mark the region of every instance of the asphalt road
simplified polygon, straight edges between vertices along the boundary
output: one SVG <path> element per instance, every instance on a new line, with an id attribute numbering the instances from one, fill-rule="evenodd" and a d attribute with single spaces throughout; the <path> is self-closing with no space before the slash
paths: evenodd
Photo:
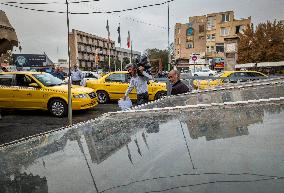
<path id="1" fill-rule="evenodd" d="M 12 110 L 14 111 L 2 111 L 2 120 L 0 120 L 0 144 L 6 143 L 32 135 L 59 128 L 68 125 L 68 121 L 67 117 L 63 118 L 57 118 L 50 115 L 49 112 L 36 110 L 37 111 L 24 111 L 16 110 L 18 111 Z M 103 114 L 103 113 L 115 111 L 119 110 L 118 104 L 114 103 L 112 104 L 101 104 L 94 108 L 90 110 L 82 111 L 73 111 L 73 123 L 76 123 L 89 120 L 90 119 L 95 118 Z"/>

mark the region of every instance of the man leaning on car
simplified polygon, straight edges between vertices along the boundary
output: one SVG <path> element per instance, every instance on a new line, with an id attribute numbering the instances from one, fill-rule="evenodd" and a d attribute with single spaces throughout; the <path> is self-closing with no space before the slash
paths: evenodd
<path id="1" fill-rule="evenodd" d="M 82 72 L 81 72 L 76 64 L 75 63 L 73 70 L 71 72 L 71 76 L 72 84 L 75 85 L 80 85 L 80 83 L 83 78 Z"/>

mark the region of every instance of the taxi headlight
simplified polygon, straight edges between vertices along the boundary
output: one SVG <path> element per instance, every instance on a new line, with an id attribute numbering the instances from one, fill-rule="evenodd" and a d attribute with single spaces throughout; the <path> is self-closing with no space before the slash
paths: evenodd
<path id="1" fill-rule="evenodd" d="M 90 97 L 86 94 L 80 94 L 76 95 L 73 95 L 73 97 L 79 99 L 79 98 L 84 99 Z"/>

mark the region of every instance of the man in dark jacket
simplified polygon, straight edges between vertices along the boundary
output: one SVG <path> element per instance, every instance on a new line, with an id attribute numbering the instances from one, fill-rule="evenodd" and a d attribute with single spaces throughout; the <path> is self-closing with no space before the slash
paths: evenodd
<path id="1" fill-rule="evenodd" d="M 168 78 L 173 85 L 172 84 L 172 88 L 171 95 L 175 95 L 189 92 L 190 90 L 185 84 L 181 82 L 180 78 L 180 74 L 179 71 L 175 70 L 173 70 L 169 72 L 168 77 Z"/>

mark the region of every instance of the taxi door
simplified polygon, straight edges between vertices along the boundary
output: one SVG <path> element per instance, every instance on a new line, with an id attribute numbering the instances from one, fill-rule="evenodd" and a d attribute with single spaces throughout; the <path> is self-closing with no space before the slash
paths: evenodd
<path id="1" fill-rule="evenodd" d="M 12 74 L 0 74 L 0 108 L 9 108 L 13 107 L 12 103 L 13 99 L 12 84 L 14 77 L 14 75 Z"/>
<path id="2" fill-rule="evenodd" d="M 124 73 L 112 73 L 114 74 L 110 74 L 105 80 L 105 88 L 108 93 L 109 93 L 110 99 L 114 99 L 116 100 L 122 98 L 125 94 L 126 91 L 128 87 L 128 84 L 126 78 L 126 74 Z"/>
<path id="3" fill-rule="evenodd" d="M 44 98 L 44 94 L 43 90 L 39 87 L 36 87 L 30 86 L 32 83 L 37 84 L 35 80 L 30 76 L 22 74 L 16 74 L 15 85 L 13 89 L 14 100 L 13 103 L 14 108 L 31 109 L 43 109 L 47 107 L 45 107 Z"/>

